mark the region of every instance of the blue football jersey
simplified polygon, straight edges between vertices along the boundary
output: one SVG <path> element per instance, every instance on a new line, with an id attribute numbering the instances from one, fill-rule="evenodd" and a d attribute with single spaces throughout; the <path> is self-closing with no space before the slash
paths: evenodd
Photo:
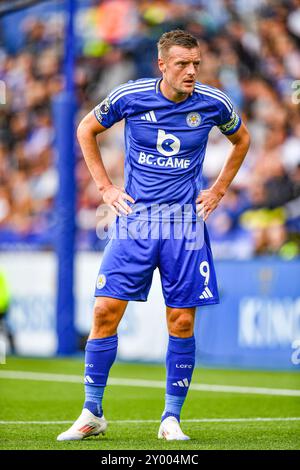
<path id="1" fill-rule="evenodd" d="M 125 190 L 136 201 L 134 213 L 147 210 L 148 214 L 152 207 L 167 205 L 171 207 L 192 207 L 192 219 L 196 218 L 195 201 L 202 187 L 202 170 L 209 133 L 213 126 L 218 126 L 222 134 L 229 135 L 237 131 L 241 124 L 241 120 L 227 95 L 215 88 L 197 82 L 193 93 L 184 101 L 176 103 L 166 98 L 160 91 L 161 78 L 135 80 L 119 86 L 110 93 L 107 98 L 94 108 L 94 114 L 101 125 L 109 129 L 115 122 L 125 119 Z"/>

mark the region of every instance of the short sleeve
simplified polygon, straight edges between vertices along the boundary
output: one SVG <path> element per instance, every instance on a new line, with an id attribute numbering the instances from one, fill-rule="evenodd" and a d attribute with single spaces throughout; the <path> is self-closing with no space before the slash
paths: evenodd
<path id="1" fill-rule="evenodd" d="M 109 95 L 100 103 L 94 108 L 94 114 L 99 123 L 103 126 L 107 128 L 111 127 L 115 123 L 123 119 L 123 114 L 118 101 L 113 105 L 112 101 Z"/>
<path id="2" fill-rule="evenodd" d="M 218 127 L 222 133 L 226 135 L 230 135 L 236 132 L 240 127 L 242 122 L 240 117 L 234 109 L 231 101 L 228 96 L 222 93 L 222 101 L 218 100 L 218 107 L 219 111 L 218 120 Z"/>
<path id="3" fill-rule="evenodd" d="M 130 81 L 125 84 L 120 85 L 111 91 L 109 95 L 99 104 L 94 108 L 94 113 L 96 118 L 100 124 L 107 128 L 111 127 L 115 123 L 121 120 L 127 116 L 130 109 L 128 105 L 130 102 L 130 98 L 127 93 L 128 86 L 131 86 L 132 81 Z"/>

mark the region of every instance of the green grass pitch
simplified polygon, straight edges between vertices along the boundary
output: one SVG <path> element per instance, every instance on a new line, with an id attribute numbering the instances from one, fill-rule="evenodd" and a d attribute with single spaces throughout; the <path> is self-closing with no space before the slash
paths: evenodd
<path id="1" fill-rule="evenodd" d="M 104 399 L 104 407 L 105 415 L 109 422 L 109 427 L 105 436 L 93 437 L 77 442 L 56 442 L 56 436 L 71 425 L 56 423 L 62 421 L 72 421 L 78 417 L 83 403 L 84 391 L 81 383 L 17 379 L 4 377 L 7 371 L 37 372 L 50 374 L 83 375 L 83 359 L 32 359 L 8 358 L 7 364 L 0 366 L 0 449 L 72 449 L 93 450 L 144 449 L 148 450 L 171 449 L 175 450 L 228 449 L 300 449 L 300 420 L 287 420 L 286 418 L 300 418 L 300 396 L 277 396 L 266 394 L 232 393 L 190 390 L 182 414 L 182 430 L 191 437 L 191 441 L 177 442 L 159 441 L 157 437 L 160 416 L 164 406 L 164 390 L 161 388 L 112 385 L 107 388 Z M 280 372 L 225 370 L 211 369 L 196 367 L 192 383 L 289 389 L 300 389 L 300 372 Z M 164 366 L 154 365 L 130 364 L 117 363 L 112 367 L 111 378 L 164 381 L 165 376 Z M 254 418 L 268 418 L 268 421 L 255 421 Z M 133 420 L 143 420 L 139 424 Z"/>

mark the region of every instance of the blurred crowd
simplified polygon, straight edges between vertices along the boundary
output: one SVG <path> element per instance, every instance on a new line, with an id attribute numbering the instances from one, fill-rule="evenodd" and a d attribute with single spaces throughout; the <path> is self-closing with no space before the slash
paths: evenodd
<path id="1" fill-rule="evenodd" d="M 215 255 L 220 258 L 246 258 L 263 254 L 275 254 L 291 260 L 300 253 L 300 0 L 184 0 L 106 0 L 81 2 L 76 21 L 76 89 L 78 105 L 77 122 L 108 94 L 112 88 L 131 79 L 158 76 L 156 43 L 162 32 L 176 28 L 187 29 L 200 40 L 203 61 L 199 77 L 200 82 L 221 88 L 229 95 L 251 132 L 252 142 L 246 161 L 220 206 L 211 217 L 208 223 Z M 6 88 L 5 105 L 0 101 L 0 246 L 52 248 L 55 222 L 55 200 L 58 184 L 51 103 L 53 98 L 63 87 L 62 59 L 63 55 L 64 17 L 61 11 L 50 11 L 44 16 L 35 17 L 28 11 L 14 33 L 21 41 L 14 43 L 15 37 L 0 36 L 0 79 Z M 102 200 L 89 174 L 77 144 L 76 148 L 77 206 L 77 248 L 82 249 L 101 249 L 103 242 L 97 238 L 95 227 L 97 222 L 96 210 Z M 123 185 L 123 124 L 119 123 L 100 137 L 104 162 L 114 183 Z M 204 168 L 206 186 L 216 178 L 230 149 L 230 142 L 215 128 L 211 133 Z"/>

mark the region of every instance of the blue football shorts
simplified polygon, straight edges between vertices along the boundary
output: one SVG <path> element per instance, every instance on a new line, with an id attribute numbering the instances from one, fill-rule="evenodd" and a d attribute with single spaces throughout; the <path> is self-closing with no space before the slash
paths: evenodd
<path id="1" fill-rule="evenodd" d="M 105 248 L 101 265 L 96 282 L 95 296 L 110 297 L 125 300 L 146 301 L 150 290 L 154 270 L 158 268 L 160 272 L 163 295 L 167 306 L 175 308 L 184 308 L 219 303 L 219 298 L 215 271 L 206 224 L 192 221 L 184 224 L 176 222 L 171 223 L 137 220 L 124 217 L 117 217 L 111 236 Z"/>

